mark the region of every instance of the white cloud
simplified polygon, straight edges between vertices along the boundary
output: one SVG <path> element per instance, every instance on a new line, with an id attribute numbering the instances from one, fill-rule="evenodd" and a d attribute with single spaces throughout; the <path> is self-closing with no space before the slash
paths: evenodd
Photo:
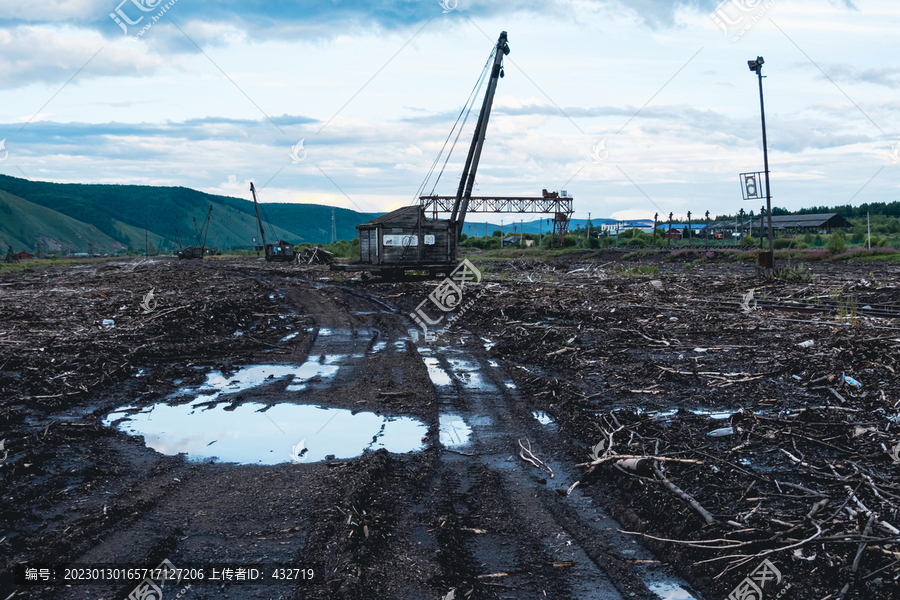
<path id="1" fill-rule="evenodd" d="M 0 90 L 20 88 L 37 83 L 44 83 L 59 87 L 78 73 L 73 83 L 78 84 L 87 80 L 103 76 L 117 77 L 155 74 L 165 63 L 160 56 L 130 46 L 110 44 L 94 33 L 68 28 L 59 29 L 34 26 L 21 26 L 10 29 L 0 29 L 0 54 L 5 58 L 0 63 Z"/>

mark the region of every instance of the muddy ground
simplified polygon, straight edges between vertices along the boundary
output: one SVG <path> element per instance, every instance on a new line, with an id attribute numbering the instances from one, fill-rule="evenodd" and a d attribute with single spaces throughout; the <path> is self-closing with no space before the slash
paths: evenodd
<path id="1" fill-rule="evenodd" d="M 475 260 L 485 279 L 464 291 L 472 306 L 433 342 L 412 339 L 410 313 L 435 289 L 436 282 L 372 283 L 314 268 L 267 264 L 254 259 L 113 261 L 0 275 L 0 437 L 3 441 L 0 598 L 127 598 L 137 584 L 14 585 L 14 566 L 64 562 L 94 565 L 281 565 L 314 570 L 312 578 L 264 585 L 188 580 L 166 586 L 162 598 L 723 598 L 761 586 L 766 598 L 900 598 L 900 459 L 898 361 L 900 314 L 897 265 L 864 262 L 820 263 L 792 269 L 789 280 L 766 281 L 747 263 L 682 253 L 678 257 L 585 253 L 546 262 Z M 270 442 L 279 458 L 244 465 L 157 451 L 124 430 L 158 403 L 183 407 L 196 402 L 213 374 L 235 385 L 196 408 L 197 415 L 252 409 L 272 422 Z M 308 451 L 290 460 L 298 442 L 277 415 L 286 402 L 378 414 L 388 419 L 368 444 L 353 446 L 349 412 L 303 435 Z M 303 385 L 281 374 L 242 385 L 253 364 L 313 368 Z M 413 451 L 386 451 L 391 428 L 407 418 L 420 423 Z M 347 445 L 323 457 L 314 454 L 327 438 Z"/>

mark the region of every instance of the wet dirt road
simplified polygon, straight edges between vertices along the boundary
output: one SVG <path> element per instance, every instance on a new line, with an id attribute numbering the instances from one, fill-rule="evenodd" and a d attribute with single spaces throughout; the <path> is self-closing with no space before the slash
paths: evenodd
<path id="1" fill-rule="evenodd" d="M 303 316 L 303 324 L 241 364 L 193 362 L 194 376 L 149 393 L 139 376 L 89 405 L 61 411 L 47 419 L 69 430 L 128 405 L 132 410 L 110 415 L 123 430 L 147 413 L 156 425 L 164 420 L 164 406 L 206 402 L 181 416 L 207 444 L 195 460 L 168 455 L 187 447 L 172 439 L 175 420 L 144 439 L 162 452 L 145 447 L 142 439 L 105 426 L 97 437 L 58 449 L 46 473 L 62 471 L 67 460 L 89 461 L 98 472 L 95 480 L 70 504 L 66 491 L 41 503 L 34 535 L 46 540 L 46 552 L 29 558 L 66 562 L 156 565 L 165 559 L 177 566 L 212 564 L 283 564 L 315 569 L 313 579 L 257 586 L 233 581 L 184 583 L 166 594 L 195 598 L 689 598 L 682 582 L 630 536 L 622 534 L 599 500 L 567 489 L 577 478 L 573 449 L 546 415 L 535 413 L 503 366 L 489 359 L 478 338 L 464 332 L 451 333 L 432 344 L 409 339 L 410 319 L 391 305 L 392 299 L 337 285 L 291 280 L 265 273 L 233 271 L 229 277 L 249 277 L 272 291 L 278 317 L 286 326 Z M 135 586 L 79 585 L 70 587 L 20 588 L 19 598 L 125 598 Z M 240 431 L 254 430 L 264 445 L 228 432 L 233 426 L 210 418 L 237 414 Z M 280 411 L 289 405 L 334 409 L 317 420 Z M 519 457 L 521 439 L 550 469 L 537 468 Z M 227 455 L 227 444 L 252 464 L 238 465 L 212 460 Z M 306 448 L 293 463 L 288 458 L 303 438 Z M 359 426 L 356 418 L 375 412 L 377 420 Z M 254 381 L 252 367 L 271 367 Z M 273 367 L 295 367 L 285 373 Z"/>

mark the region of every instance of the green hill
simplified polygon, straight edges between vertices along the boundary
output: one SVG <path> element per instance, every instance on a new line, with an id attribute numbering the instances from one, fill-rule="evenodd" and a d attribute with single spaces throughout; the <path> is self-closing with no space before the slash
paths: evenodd
<path id="1" fill-rule="evenodd" d="M 184 247 L 197 243 L 197 229 L 203 229 L 209 205 L 213 206 L 206 244 L 222 248 L 252 246 L 252 239 L 259 236 L 254 206 L 251 200 L 209 194 L 188 188 L 93 184 L 64 184 L 34 181 L 0 174 L 0 189 L 29 203 L 90 226 L 99 234 L 103 234 L 106 246 L 116 241 L 122 248 L 144 248 L 145 229 L 155 247 L 170 251 L 175 248 L 176 231 Z M 306 204 L 261 203 L 260 207 L 266 224 L 267 241 L 281 238 L 293 243 L 326 243 L 331 241 L 332 207 Z M 46 212 L 31 214 L 32 231 L 14 223 L 7 225 L 11 239 L 33 251 L 39 233 L 37 224 L 46 220 L 49 228 L 59 219 Z M 356 235 L 355 225 L 377 216 L 335 207 L 334 216 L 338 239 L 353 239 Z M 88 251 L 83 231 L 81 237 L 65 238 L 65 242 L 81 251 Z"/>
<path id="2" fill-rule="evenodd" d="M 16 196 L 0 190 L 0 248 L 5 252 L 7 246 L 12 246 L 15 252 L 28 251 L 34 253 L 37 241 L 43 242 L 50 252 L 88 252 L 92 243 L 94 252 L 101 253 L 117 252 L 126 248 L 122 243 L 100 231 L 97 227 L 81 222 L 51 209 L 34 204 Z"/>

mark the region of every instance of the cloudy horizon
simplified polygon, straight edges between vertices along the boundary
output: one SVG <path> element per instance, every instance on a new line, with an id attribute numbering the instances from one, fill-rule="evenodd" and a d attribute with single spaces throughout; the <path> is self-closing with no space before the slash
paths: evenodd
<path id="1" fill-rule="evenodd" d="M 575 217 L 652 218 L 654 213 L 730 214 L 759 209 L 760 201 L 743 202 L 738 173 L 763 170 L 758 84 L 746 61 L 762 55 L 773 205 L 788 208 L 897 201 L 900 184 L 900 133 L 898 127 L 900 64 L 890 50 L 900 11 L 887 1 L 693 0 L 674 4 L 661 1 L 511 0 L 499 3 L 459 0 L 243 4 L 236 1 L 176 0 L 73 0 L 0 7 L 0 100 L 0 173 L 40 181 L 181 186 L 249 199 L 249 182 L 255 182 L 263 201 L 319 203 L 369 212 L 383 212 L 411 203 L 477 79 L 501 30 L 508 31 L 511 50 L 498 86 L 474 195 L 537 196 L 542 189 L 565 190 L 574 197 Z M 454 194 L 474 122 L 473 114 L 436 192 Z"/>

